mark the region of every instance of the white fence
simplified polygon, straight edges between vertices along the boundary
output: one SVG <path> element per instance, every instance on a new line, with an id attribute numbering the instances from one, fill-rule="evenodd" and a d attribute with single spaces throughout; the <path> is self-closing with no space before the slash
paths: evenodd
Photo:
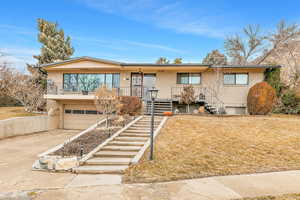
<path id="1" fill-rule="evenodd" d="M 4 120 L 0 120 L 0 139 L 16 136 L 29 134 L 48 130 L 48 116 L 34 116 L 32 117 L 18 117 Z"/>

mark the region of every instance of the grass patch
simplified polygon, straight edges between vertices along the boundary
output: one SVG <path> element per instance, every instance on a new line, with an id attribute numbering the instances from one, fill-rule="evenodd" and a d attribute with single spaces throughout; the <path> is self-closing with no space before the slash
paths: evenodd
<path id="1" fill-rule="evenodd" d="M 24 108 L 25 107 L 0 107 L 0 120 L 2 120 L 15 117 L 33 116 L 40 115 L 38 114 L 30 113 L 25 111 Z"/>
<path id="2" fill-rule="evenodd" d="M 249 198 L 244 198 L 239 200 L 300 200 L 300 194 L 286 194 L 288 195 L 274 196 L 267 196 L 261 197 Z"/>
<path id="3" fill-rule="evenodd" d="M 296 116 L 258 116 L 228 117 L 175 116 L 170 118 L 158 137 L 155 144 L 155 161 L 148 161 L 149 151 L 148 149 L 139 164 L 130 167 L 126 172 L 124 178 L 124 182 L 151 182 L 168 181 L 181 179 L 205 177 L 210 176 L 239 174 L 300 169 L 300 118 Z"/>

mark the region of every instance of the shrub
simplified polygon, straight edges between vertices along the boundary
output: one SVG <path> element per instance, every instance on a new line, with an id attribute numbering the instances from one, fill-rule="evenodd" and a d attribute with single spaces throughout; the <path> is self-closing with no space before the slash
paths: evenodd
<path id="1" fill-rule="evenodd" d="M 286 90 L 281 96 L 280 101 L 276 108 L 275 108 L 273 112 L 276 113 L 293 114 L 299 114 L 300 112 L 300 106 L 297 99 L 297 95 L 296 95 L 295 91 L 291 90 Z"/>
<path id="2" fill-rule="evenodd" d="M 121 96 L 120 99 L 120 104 L 121 104 L 119 109 L 118 114 L 124 115 L 127 114 L 133 116 L 141 113 L 142 106 L 142 102 L 140 98 L 135 96 Z"/>
<path id="3" fill-rule="evenodd" d="M 22 106 L 22 104 L 20 102 L 13 98 L 8 96 L 3 95 L 2 97 L 0 94 L 0 106 Z"/>
<path id="4" fill-rule="evenodd" d="M 283 105 L 289 107 L 293 107 L 297 105 L 297 101 L 296 94 L 294 91 L 290 90 L 289 90 L 284 93 L 283 94 L 281 97 L 281 101 Z"/>
<path id="5" fill-rule="evenodd" d="M 279 97 L 284 87 L 284 85 L 281 81 L 280 76 L 280 68 L 269 68 L 265 70 L 264 74 L 264 78 L 267 83 L 268 83 L 275 89 L 277 97 Z"/>
<path id="6" fill-rule="evenodd" d="M 256 84 L 251 88 L 250 88 L 247 99 L 248 110 L 249 114 L 254 115 L 263 115 L 267 114 L 272 111 L 276 96 L 276 93 L 273 87 L 271 86 L 266 82 L 261 82 Z"/>

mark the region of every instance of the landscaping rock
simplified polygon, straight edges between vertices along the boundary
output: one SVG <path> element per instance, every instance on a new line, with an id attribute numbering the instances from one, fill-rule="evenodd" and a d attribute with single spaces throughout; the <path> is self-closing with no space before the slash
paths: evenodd
<path id="1" fill-rule="evenodd" d="M 56 163 L 55 164 L 55 170 L 69 170 L 75 167 L 79 166 L 79 161 L 78 163 L 77 157 L 73 157 L 69 158 L 64 158 L 58 159 Z"/>
<path id="2" fill-rule="evenodd" d="M 32 167 L 33 170 L 52 170 L 63 171 L 67 171 L 73 168 L 78 166 L 79 164 L 77 157 L 71 157 L 65 158 L 58 156 L 45 156 L 36 161 L 35 162 Z"/>
<path id="3" fill-rule="evenodd" d="M 47 169 L 51 170 L 55 169 L 55 163 L 57 162 L 57 158 L 55 157 L 46 157 L 45 160 L 42 161 L 42 163 L 47 163 Z"/>
<path id="4" fill-rule="evenodd" d="M 9 193 L 0 193 L 0 200 L 31 200 L 32 198 L 25 192 L 13 192 Z"/>

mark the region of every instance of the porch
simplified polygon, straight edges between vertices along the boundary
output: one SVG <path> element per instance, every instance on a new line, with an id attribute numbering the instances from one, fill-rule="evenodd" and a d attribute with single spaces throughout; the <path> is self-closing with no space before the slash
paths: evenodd
<path id="1" fill-rule="evenodd" d="M 78 100 L 94 100 L 95 91 L 72 91 L 61 89 L 59 89 L 57 85 L 47 86 L 47 91 L 44 98 L 51 99 L 57 99 Z M 112 88 L 116 90 L 118 96 L 136 96 L 146 101 L 150 100 L 149 95 L 149 87 L 120 87 L 118 88 Z M 193 86 L 196 102 L 202 102 L 206 101 L 207 102 L 216 103 L 221 100 L 218 100 L 217 95 L 212 89 L 208 87 L 198 86 Z M 156 100 L 163 101 L 173 101 L 178 102 L 180 101 L 183 90 L 186 85 L 180 85 L 182 86 L 170 87 L 168 90 L 167 87 L 163 89 L 164 95 L 162 95 L 166 98 L 160 98 L 161 95 L 158 95 L 158 99 Z M 160 94 L 160 90 L 159 93 Z"/>
<path id="2" fill-rule="evenodd" d="M 173 105 L 180 103 L 181 96 L 183 92 L 185 85 L 179 85 L 181 86 L 159 88 L 159 94 L 163 92 L 163 95 L 158 95 L 158 97 L 155 102 L 155 114 L 161 114 L 167 111 L 174 112 L 175 109 Z M 208 87 L 198 86 L 193 86 L 194 90 L 195 102 L 193 103 L 204 105 L 207 111 L 212 114 L 217 114 L 224 113 L 224 104 L 218 97 L 214 90 Z M 94 100 L 95 96 L 95 92 L 93 91 L 88 92 L 70 91 L 62 89 L 58 89 L 58 86 L 52 85 L 47 87 L 47 93 L 45 96 L 45 98 L 53 100 Z M 138 86 L 133 86 L 129 87 L 124 87 L 114 88 L 116 91 L 118 96 L 136 96 L 140 98 L 144 101 L 145 109 L 145 113 L 149 114 L 151 109 L 151 105 L 149 95 L 149 87 Z M 165 98 L 160 98 L 162 96 Z"/>

